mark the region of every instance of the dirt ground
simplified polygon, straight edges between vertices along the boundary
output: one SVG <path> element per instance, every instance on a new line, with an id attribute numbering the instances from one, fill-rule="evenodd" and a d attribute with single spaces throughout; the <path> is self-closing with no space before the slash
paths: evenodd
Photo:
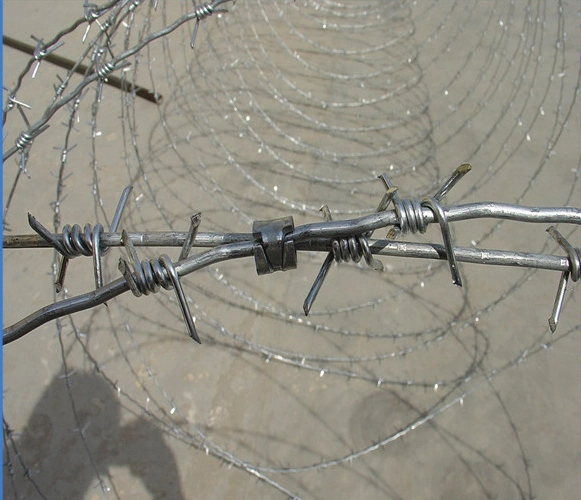
<path id="1" fill-rule="evenodd" d="M 352 263 L 333 265 L 308 318 L 301 306 L 326 254 L 299 251 L 297 269 L 258 277 L 253 258 L 221 262 L 181 279 L 202 345 L 190 340 L 173 290 L 136 298 L 130 292 L 93 309 L 52 321 L 3 348 L 4 498 L 268 498 L 343 499 L 578 498 L 581 494 L 580 285 L 570 282 L 557 332 L 551 336 L 548 324 L 560 276 L 557 272 L 460 264 L 463 288 L 452 286 L 446 262 L 380 256 L 383 273 Z M 376 177 L 385 171 L 403 196 L 431 196 L 458 165 L 469 161 L 473 169 L 444 200 L 444 205 L 494 201 L 530 206 L 581 207 L 580 14 L 575 3 L 541 2 L 338 2 L 307 0 L 279 2 L 238 0 L 228 13 L 201 20 L 193 50 L 189 47 L 193 22 L 142 48 L 125 71 L 129 79 L 163 97 L 157 105 L 95 81 L 86 87 L 75 110 L 72 102 L 50 118 L 50 128 L 33 140 L 23 173 L 20 151 L 3 163 L 4 235 L 31 234 L 27 212 L 53 231 L 67 224 L 109 224 L 123 188 L 134 186 L 119 227 L 131 232 L 187 231 L 192 214 L 202 212 L 201 233 L 252 232 L 252 221 L 293 216 L 295 225 L 323 221 L 319 208 L 327 203 L 335 221 L 373 213 L 386 190 Z M 4 249 L 3 327 L 57 300 L 91 291 L 95 288 L 91 258 L 73 258 L 67 271 L 64 294 L 54 294 L 55 252 L 51 249 Z M 54 54 L 77 61 L 84 50 L 90 57 L 101 30 L 113 33 L 108 52 L 96 55 L 107 60 L 180 18 L 192 3 L 144 1 L 112 29 L 105 23 L 110 12 L 65 34 Z M 19 87 L 14 98 L 27 106 L 9 111 L 4 129 L 4 152 L 11 148 L 27 124 L 41 119 L 67 71 L 44 60 L 17 82 L 30 57 L 4 45 L 4 89 Z M 40 1 L 4 0 L 4 35 L 34 45 L 32 35 L 47 42 L 85 14 L 81 0 Z M 451 224 L 455 245 L 564 255 L 539 224 L 476 220 Z M 119 247 L 103 257 L 105 284 L 118 278 Z M 140 247 L 138 257 L 152 259 L 166 253 L 177 262 L 180 248 Z M 440 228 L 433 224 L 424 235 L 404 235 L 400 240 L 442 243 Z M 576 248 L 580 244 L 581 230 L 561 223 L 558 228 Z M 63 95 L 83 80 L 75 75 Z"/>

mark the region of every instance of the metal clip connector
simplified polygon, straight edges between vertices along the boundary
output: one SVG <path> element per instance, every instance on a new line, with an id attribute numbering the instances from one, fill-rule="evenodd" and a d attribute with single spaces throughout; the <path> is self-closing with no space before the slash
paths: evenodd
<path id="1" fill-rule="evenodd" d="M 268 274 L 277 271 L 284 271 L 297 268 L 297 256 L 294 241 L 286 238 L 294 229 L 293 217 L 289 216 L 284 218 L 265 221 L 255 221 L 253 224 L 253 234 L 256 244 L 254 248 L 254 254 L 256 267 L 258 275 Z"/>

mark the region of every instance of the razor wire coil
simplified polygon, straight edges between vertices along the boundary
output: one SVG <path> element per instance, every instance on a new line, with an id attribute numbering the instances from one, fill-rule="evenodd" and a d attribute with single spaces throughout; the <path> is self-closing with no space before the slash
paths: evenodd
<path id="1" fill-rule="evenodd" d="M 63 347 L 62 362 L 66 383 L 75 382 L 73 350 L 81 351 L 81 366 L 91 366 L 129 408 L 145 415 L 176 442 L 189 444 L 290 497 L 313 494 L 301 481 L 310 471 L 331 472 L 338 464 L 357 469 L 356 486 L 365 480 L 386 497 L 394 491 L 358 459 L 420 434 L 444 414 L 460 416 L 464 402 L 487 390 L 508 370 L 578 334 L 579 326 L 568 317 L 552 337 L 543 325 L 525 328 L 517 315 L 509 329 L 495 322 L 505 307 L 514 307 L 540 288 L 526 285 L 538 268 L 562 274 L 549 326 L 552 331 L 564 306 L 574 312 L 581 253 L 573 244 L 578 236 L 579 212 L 577 195 L 580 171 L 578 157 L 564 152 L 577 118 L 580 75 L 570 53 L 576 39 L 564 2 L 447 4 L 394 2 L 241 2 L 218 22 L 220 2 L 174 4 L 154 1 L 112 1 L 100 6 L 84 0 L 82 15 L 55 36 L 34 37 L 29 59 L 5 95 L 4 122 L 10 126 L 5 141 L 4 254 L 12 259 L 10 248 L 55 248 L 54 282 L 69 258 L 92 257 L 96 284 L 88 294 L 72 295 L 62 286 L 46 310 L 19 323 L 29 329 L 52 320 Z M 309 407 L 304 390 L 305 423 L 317 427 L 318 408 L 325 408 L 323 387 L 363 382 L 378 390 L 370 401 L 388 401 L 380 422 L 402 419 L 397 430 L 376 425 L 356 432 L 353 444 L 330 422 L 336 442 L 320 451 L 305 440 L 298 456 L 258 455 L 221 437 L 218 412 L 200 426 L 182 396 L 179 380 L 163 377 L 164 341 L 174 346 L 171 364 L 190 365 L 172 343 L 184 340 L 182 321 L 189 318 L 203 336 L 203 354 L 215 349 L 269 363 L 269 377 L 281 366 L 299 384 L 316 378 L 321 400 Z M 520 443 L 521 435 L 499 394 L 500 421 L 511 424 L 516 473 L 488 453 L 453 435 L 465 464 L 493 468 L 518 497 L 529 498 L 543 487 L 529 463 L 535 452 Z M 30 179 L 42 173 L 38 159 L 47 141 L 56 142 L 55 192 L 49 214 L 30 208 L 50 229 L 44 235 L 11 235 Z M 482 300 L 474 277 L 442 303 L 450 276 L 430 261 L 448 261 L 451 254 L 460 262 L 515 266 L 523 270 L 484 288 Z M 319 253 L 328 255 L 319 273 L 328 272 L 333 261 L 363 264 L 342 266 L 328 281 L 346 277 L 346 293 L 340 296 L 331 284 L 320 293 L 325 298 L 304 317 L 292 299 L 318 263 Z M 441 165 L 457 155 L 475 165 L 474 178 L 451 204 L 424 202 L 442 183 Z M 516 250 L 494 250 L 503 221 L 561 224 L 559 230 L 529 246 L 510 236 Z M 287 243 L 287 255 L 300 254 L 297 270 L 285 274 L 290 291 L 282 293 L 267 281 L 245 276 L 259 261 L 263 271 L 288 269 L 278 247 L 269 251 L 263 241 Z M 49 102 L 33 101 L 25 87 L 49 72 L 52 62 L 74 45 L 77 50 L 71 66 L 56 76 Z M 109 196 L 117 192 L 106 177 L 111 173 L 136 190 L 119 231 L 108 223 Z M 108 321 L 119 362 L 98 351 L 91 325 L 72 312 L 105 302 L 90 318 Z M 117 130 L 123 144 L 112 168 L 108 156 L 106 116 L 114 107 L 107 89 L 116 83 L 122 90 Z M 19 439 L 14 417 L 3 425 L 11 454 L 7 461 L 16 492 L 20 467 L 30 471 L 28 482 L 41 481 L 24 461 L 18 462 Z M 270 225 L 275 217 L 317 218 L 322 203 L 332 204 L 334 219 L 297 225 L 280 237 Z M 384 196 L 375 178 L 383 171 L 412 193 L 401 199 L 396 191 L 375 214 L 369 203 Z M 141 95 L 156 103 L 159 121 L 146 139 L 140 118 Z M 114 272 L 98 272 L 102 255 L 117 246 L 125 252 Z M 279 334 L 273 338 L 234 322 L 245 313 Z M 203 231 L 180 231 L 193 206 L 204 213 Z M 469 219 L 471 246 L 461 246 L 453 223 Z M 83 192 L 96 217 L 71 212 L 70 205 Z M 472 467 L 466 476 L 478 479 L 483 496 L 501 495 Z M 89 231 L 66 232 L 60 221 L 92 220 Z M 505 351 L 494 344 L 513 329 L 524 337 Z M 424 395 L 402 401 L 385 396 L 393 387 Z M 264 208 L 268 234 L 247 230 Z M 447 243 L 425 243 L 427 230 L 435 223 Z M 107 497 L 116 482 L 104 473 L 97 479 Z M 147 299 L 116 300 L 132 286 Z M 438 370 L 423 369 L 426 355 L 441 357 Z M 505 181 L 511 188 L 507 204 L 495 190 Z M 555 176 L 555 185 L 570 185 L 570 191 L 555 192 L 546 178 Z M 89 445 L 86 454 L 94 468 L 100 457 Z M 131 372 L 128 379 L 117 379 L 117 363 Z M 181 300 L 170 275 L 172 268 L 185 296 Z M 155 247 L 182 249 L 173 259 Z M 405 235 L 418 236 L 424 243 L 403 240 Z M 383 263 L 385 273 L 366 272 Z M 83 175 L 89 186 L 73 187 Z M 73 404 L 82 397 L 69 388 Z M 418 400 L 424 414 L 411 409 Z M 137 259 L 136 251 L 155 255 Z M 343 397 L 355 401 L 355 389 Z M 436 71 L 448 63 L 452 71 Z M 388 231 L 373 239 L 372 231 Z M 470 203 L 468 199 L 500 200 Z M 492 220 L 478 227 L 476 219 Z"/>

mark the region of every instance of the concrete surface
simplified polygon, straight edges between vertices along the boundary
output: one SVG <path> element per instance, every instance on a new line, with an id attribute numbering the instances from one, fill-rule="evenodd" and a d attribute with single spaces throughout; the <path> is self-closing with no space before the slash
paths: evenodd
<path id="1" fill-rule="evenodd" d="M 462 265 L 463 288 L 453 287 L 446 264 L 383 257 L 384 274 L 347 263 L 332 268 L 308 319 L 302 315 L 302 303 L 325 255 L 300 253 L 298 270 L 257 277 L 252 259 L 226 262 L 182 279 L 203 345 L 190 341 L 172 290 L 140 298 L 127 294 L 93 310 L 48 324 L 4 348 L 4 498 L 285 498 L 289 493 L 302 498 L 580 498 L 580 313 L 578 284 L 570 283 L 559 329 L 552 337 L 547 325 L 560 275 L 554 272 Z M 70 129 L 66 109 L 53 116 L 50 129 L 34 140 L 25 176 L 21 174 L 5 217 L 6 234 L 29 233 L 27 211 L 50 228 L 76 223 L 108 224 L 124 186 L 135 186 L 120 226 L 131 231 L 187 230 L 191 214 L 201 211 L 203 232 L 250 232 L 252 221 L 292 215 L 298 224 L 323 220 L 318 209 L 328 203 L 336 220 L 373 212 L 384 192 L 376 176 L 386 171 L 404 196 L 432 194 L 457 165 L 469 161 L 474 169 L 444 200 L 451 204 L 490 200 L 533 206 L 580 206 L 579 15 L 577 5 L 553 2 L 270 2 L 239 0 L 229 13 L 201 21 L 194 51 L 189 48 L 191 25 L 142 50 L 127 75 L 164 96 L 158 106 L 105 86 L 99 103 L 94 84 L 85 93 Z M 4 326 L 56 300 L 51 284 L 55 253 L 51 249 L 4 250 Z M 32 43 L 30 33 L 46 41 L 83 15 L 82 1 L 3 1 L 5 34 Z M 561 254 L 541 225 L 490 221 L 455 223 L 453 233 L 456 245 Z M 141 37 L 178 19 L 190 2 L 144 2 L 118 31 L 110 49 L 116 55 Z M 16 98 L 32 106 L 24 115 L 33 124 L 50 103 L 60 70 L 43 61 L 34 80 L 27 74 Z M 73 259 L 65 281 L 69 297 L 94 288 L 91 259 Z M 83 46 L 84 23 L 54 52 L 76 60 L 100 31 L 94 23 Z M 4 87 L 13 88 L 29 57 L 4 48 Z M 11 147 L 25 123 L 14 109 L 6 121 L 4 149 Z M 18 170 L 19 154 L 4 164 L 4 207 Z M 118 277 L 119 248 L 105 256 L 106 283 Z M 140 258 L 179 254 L 179 249 L 137 248 Z M 422 236 L 407 235 L 405 239 L 441 243 L 441 232 L 435 226 Z M 579 245 L 580 230 L 559 226 L 575 247 Z"/>

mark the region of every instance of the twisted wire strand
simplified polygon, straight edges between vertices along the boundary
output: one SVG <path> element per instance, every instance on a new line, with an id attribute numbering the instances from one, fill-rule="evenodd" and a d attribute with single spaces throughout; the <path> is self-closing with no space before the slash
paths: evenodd
<path id="1" fill-rule="evenodd" d="M 190 43 L 190 47 L 194 48 L 196 38 L 200 21 L 201 21 L 215 13 L 224 13 L 228 10 L 224 8 L 220 8 L 220 5 L 225 4 L 231 1 L 236 1 L 234 0 L 215 0 L 211 2 L 205 2 L 197 6 L 195 0 L 193 0 L 195 11 L 196 21 L 194 25 L 192 36 Z"/>
<path id="2" fill-rule="evenodd" d="M 351 260 L 356 263 L 360 261 L 363 256 L 365 256 L 365 260 L 369 263 L 371 256 L 368 243 L 363 236 L 356 237 L 352 236 L 353 237 L 332 240 L 332 250 L 336 263 L 345 262 Z"/>
<path id="3" fill-rule="evenodd" d="M 545 255 L 519 255 L 505 251 L 477 250 L 471 252 L 465 248 L 453 248 L 446 213 L 437 199 L 433 197 L 424 201 L 419 209 L 429 208 L 435 220 L 440 224 L 444 241 L 443 252 L 436 249 L 434 245 L 395 244 L 389 249 L 389 242 L 374 242 L 373 247 L 376 253 L 380 254 L 443 259 L 448 261 L 453 277 L 454 284 L 461 285 L 457 264 L 458 258 L 465 261 L 489 264 L 525 266 L 563 271 L 562 283 L 571 274 L 573 281 L 578 281 L 581 267 L 581 251 L 575 248 L 557 231 L 552 227 L 548 230 L 551 234 L 567 252 L 567 257 L 553 259 Z M 213 262 L 248 256 L 258 243 L 252 239 L 238 243 L 222 243 L 204 254 L 182 261 L 177 271 L 170 258 L 164 255 L 157 259 L 139 261 L 132 239 L 124 229 L 120 241 L 127 251 L 128 259 L 119 259 L 119 269 L 125 279 L 126 284 L 136 297 L 158 292 L 161 288 L 174 288 L 192 336 L 199 342 L 179 280 L 178 275 L 190 273 Z M 351 261 L 359 262 L 363 256 L 368 265 L 378 270 L 383 270 L 383 264 L 375 262 L 365 232 L 386 226 L 385 220 L 370 226 L 365 220 L 327 222 L 295 228 L 289 233 L 285 232 L 280 238 L 282 251 L 284 239 L 295 241 L 297 250 L 321 251 L 328 244 L 320 238 L 329 235 L 331 252 L 316 280 L 319 284 L 315 292 L 311 291 L 310 304 L 304 308 L 307 315 L 333 258 L 338 263 Z M 98 248 L 102 225 L 96 225 L 94 231 L 87 223 L 83 236 L 79 225 L 65 226 L 60 241 L 29 214 L 30 224 L 44 240 L 56 248 L 67 258 L 82 255 L 95 255 L 94 249 Z M 4 330 L 4 343 L 19 338 L 45 322 L 67 313 L 89 308 L 104 302 L 103 298 L 110 297 L 111 290 L 102 290 L 102 296 L 79 297 L 72 300 L 70 308 L 61 302 L 32 315 Z M 549 209 L 555 220 L 567 220 L 581 224 L 581 209 L 564 209 L 562 214 L 555 214 L 553 209 Z M 346 223 L 353 236 L 334 238 L 332 231 L 345 232 Z M 188 242 L 188 234 L 173 243 L 194 245 L 193 241 Z M 553 313 L 551 329 L 555 329 L 559 314 Z M 126 291 L 115 282 L 113 288 L 116 294 Z M 398 212 L 394 211 L 393 223 L 401 226 Z M 542 209 L 532 209 L 537 217 Z M 464 209 L 463 218 L 469 217 Z M 565 285 L 561 285 L 560 294 Z M 119 207 L 124 208 L 121 201 Z"/>
<path id="4" fill-rule="evenodd" d="M 398 199 L 394 202 L 396 211 L 398 218 L 398 227 L 401 234 L 405 234 L 409 232 L 413 234 L 418 233 L 425 233 L 427 228 L 427 224 L 424 218 L 422 205 L 418 199 L 414 197 Z"/>
<path id="5" fill-rule="evenodd" d="M 195 7 L 196 17 L 200 21 L 206 18 L 219 11 L 218 6 L 225 3 L 230 0 L 219 0 L 221 1 L 209 2 L 205 2 Z"/>

